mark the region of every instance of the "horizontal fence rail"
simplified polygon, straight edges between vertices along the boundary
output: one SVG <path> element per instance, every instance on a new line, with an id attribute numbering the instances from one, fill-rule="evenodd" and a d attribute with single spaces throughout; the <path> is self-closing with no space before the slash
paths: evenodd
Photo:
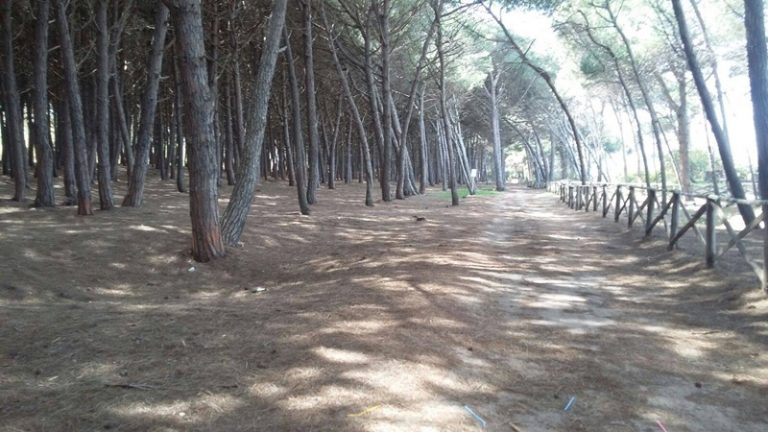
<path id="1" fill-rule="evenodd" d="M 657 230 L 664 229 L 669 251 L 675 249 L 685 235 L 691 233 L 703 246 L 706 265 L 710 268 L 714 267 L 717 261 L 734 248 L 750 267 L 760 280 L 762 288 L 768 294 L 768 229 L 765 224 L 768 213 L 768 201 L 736 199 L 714 195 L 686 194 L 678 191 L 634 185 L 589 184 L 585 185 L 568 182 L 551 182 L 546 186 L 549 191 L 559 195 L 560 200 L 575 211 L 600 212 L 605 219 L 610 215 L 618 224 L 625 216 L 628 229 L 640 224 L 647 239 Z M 742 220 L 730 221 L 738 216 L 737 208 L 745 205 L 756 210 L 757 217 L 750 223 L 741 228 Z M 724 232 L 726 241 L 722 243 L 719 238 Z"/>

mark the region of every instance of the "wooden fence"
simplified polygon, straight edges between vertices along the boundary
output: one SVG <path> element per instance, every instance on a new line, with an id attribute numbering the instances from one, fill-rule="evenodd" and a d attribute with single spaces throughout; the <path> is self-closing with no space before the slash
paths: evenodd
<path id="1" fill-rule="evenodd" d="M 664 228 L 669 250 L 676 248 L 681 238 L 691 232 L 704 246 L 704 256 L 707 267 L 712 268 L 720 258 L 733 249 L 745 260 L 761 281 L 762 289 L 768 293 L 768 228 L 760 227 L 768 214 L 768 201 L 758 201 L 742 200 L 711 195 L 697 195 L 633 185 L 619 185 L 597 184 L 584 185 L 567 182 L 553 182 L 548 185 L 548 191 L 559 194 L 560 200 L 575 211 L 600 212 L 604 219 L 611 215 L 617 224 L 625 216 L 628 229 L 641 223 L 646 238 L 650 237 L 656 229 Z M 728 214 L 741 206 L 753 208 L 758 215 L 752 223 L 742 227 L 731 221 Z M 747 236 L 751 233 L 755 234 L 746 242 Z M 723 233 L 726 241 L 718 240 Z M 693 208 L 686 205 L 693 203 Z"/>

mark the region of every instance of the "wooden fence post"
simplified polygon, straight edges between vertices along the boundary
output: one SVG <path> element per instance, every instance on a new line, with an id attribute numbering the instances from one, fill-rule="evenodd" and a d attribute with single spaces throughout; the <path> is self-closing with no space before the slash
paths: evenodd
<path id="1" fill-rule="evenodd" d="M 653 215 L 655 206 L 656 196 L 656 189 L 648 189 L 647 205 L 646 228 L 646 237 L 650 237 L 651 232 L 651 228 L 653 221 Z"/>
<path id="2" fill-rule="evenodd" d="M 568 185 L 569 191 L 568 204 L 570 208 L 574 208 L 574 188 L 572 185 Z"/>
<path id="3" fill-rule="evenodd" d="M 614 219 L 615 217 L 615 222 L 619 222 L 621 210 L 622 195 L 621 190 L 622 186 L 618 184 L 616 192 L 616 203 L 614 212 L 615 214 Z"/>
<path id="4" fill-rule="evenodd" d="M 628 211 L 628 227 L 631 228 L 633 224 L 634 220 L 635 202 L 635 187 L 630 185 L 629 190 L 629 195 L 628 199 L 629 201 L 628 206 L 629 204 Z"/>
<path id="5" fill-rule="evenodd" d="M 593 186 L 593 211 L 596 212 L 597 212 L 598 208 L 598 188 L 597 186 Z"/>
<path id="6" fill-rule="evenodd" d="M 706 219 L 706 233 L 705 238 L 706 246 L 705 254 L 707 267 L 710 268 L 714 267 L 715 263 L 717 245 L 716 242 L 716 203 L 713 199 L 707 198 Z"/>
<path id="7" fill-rule="evenodd" d="M 763 268 L 762 287 L 764 292 L 768 295 L 768 204 L 763 204 L 762 208 L 763 214 L 763 220 L 764 224 L 763 231 L 764 235 L 763 242 Z"/>
<path id="8" fill-rule="evenodd" d="M 673 201 L 671 214 L 670 231 L 670 240 L 675 237 L 678 231 L 679 223 L 680 199 L 680 192 L 673 192 Z"/>
<path id="9" fill-rule="evenodd" d="M 583 195 L 583 186 L 579 185 L 576 190 L 576 210 L 580 210 L 582 205 Z"/>

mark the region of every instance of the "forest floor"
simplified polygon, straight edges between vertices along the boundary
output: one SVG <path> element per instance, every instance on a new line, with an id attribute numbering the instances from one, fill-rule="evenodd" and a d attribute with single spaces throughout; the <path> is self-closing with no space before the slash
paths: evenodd
<path id="1" fill-rule="evenodd" d="M 486 421 L 488 431 L 767 431 L 768 423 L 768 306 L 749 271 L 705 270 L 700 256 L 681 251 L 667 252 L 662 242 L 639 240 L 641 234 L 591 213 L 572 212 L 550 193 L 514 188 L 505 193 L 466 198 L 457 209 L 439 192 L 365 209 L 361 185 L 340 185 L 336 191 L 321 190 L 311 217 L 298 215 L 294 189 L 282 183 L 265 183 L 257 194 L 241 248 L 231 250 L 229 257 L 211 264 L 193 264 L 188 257 L 189 225 L 186 196 L 151 178 L 143 209 L 118 208 L 87 218 L 75 217 L 73 209 L 31 210 L 6 201 L 0 202 L 0 431 L 473 431 L 483 426 L 464 406 Z M 2 179 L 0 194 L 10 196 L 9 183 Z"/>

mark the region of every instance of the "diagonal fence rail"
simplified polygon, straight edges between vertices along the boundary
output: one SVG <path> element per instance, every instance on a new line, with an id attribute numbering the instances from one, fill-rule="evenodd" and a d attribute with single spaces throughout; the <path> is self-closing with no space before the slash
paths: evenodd
<path id="1" fill-rule="evenodd" d="M 768 201 L 736 199 L 714 195 L 698 195 L 634 185 L 624 185 L 594 184 L 584 185 L 567 182 L 552 182 L 547 185 L 548 190 L 559 195 L 561 201 L 575 211 L 598 212 L 605 218 L 612 217 L 617 224 L 625 217 L 628 229 L 638 225 L 644 230 L 644 235 L 647 239 L 657 230 L 664 229 L 669 251 L 675 249 L 686 234 L 694 236 L 703 246 L 706 265 L 710 268 L 714 267 L 719 259 L 734 249 L 746 262 L 759 279 L 763 290 L 768 294 L 768 229 L 765 224 L 768 213 Z M 759 215 L 750 224 L 744 224 L 738 215 L 737 206 L 748 206 L 754 208 Z"/>

